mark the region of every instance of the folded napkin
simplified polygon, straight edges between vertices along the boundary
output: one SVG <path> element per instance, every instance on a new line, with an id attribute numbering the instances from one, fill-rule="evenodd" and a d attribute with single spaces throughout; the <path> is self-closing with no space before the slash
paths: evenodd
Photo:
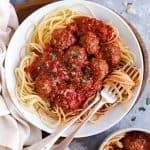
<path id="1" fill-rule="evenodd" d="M 24 119 L 20 113 L 19 113 L 11 100 L 7 91 L 4 74 L 4 70 L 3 61 L 4 61 L 6 52 L 7 46 L 12 35 L 18 26 L 18 21 L 15 10 L 8 0 L 0 0 L 0 150 L 23 150 L 24 146 L 29 146 L 37 142 L 42 139 L 42 134 L 40 130 L 32 125 L 26 121 Z"/>

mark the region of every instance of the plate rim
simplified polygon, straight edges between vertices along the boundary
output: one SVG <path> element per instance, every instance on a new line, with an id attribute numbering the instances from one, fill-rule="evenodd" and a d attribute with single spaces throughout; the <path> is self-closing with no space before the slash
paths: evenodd
<path id="1" fill-rule="evenodd" d="M 117 13 L 111 9 L 108 8 L 98 3 L 84 0 L 82 1 L 91 4 L 93 4 L 99 7 L 102 7 L 111 13 L 115 15 L 115 17 L 119 18 L 124 24 L 132 34 L 132 35 L 138 46 L 140 51 L 139 52 L 142 57 L 142 63 L 141 67 L 142 73 L 142 80 L 140 86 L 140 87 L 137 92 L 138 93 L 134 99 L 136 99 L 133 101 L 135 101 L 122 116 L 110 125 L 105 128 L 102 130 L 98 130 L 92 133 L 86 133 L 75 136 L 76 137 L 80 138 L 81 137 L 86 137 L 95 135 L 103 132 L 108 130 L 121 121 L 131 110 L 134 106 L 140 94 L 142 88 L 143 82 L 143 75 L 145 70 L 144 67 L 144 59 L 139 42 L 135 34 L 132 29 L 122 17 Z M 31 119 L 27 119 L 29 118 L 25 116 L 24 115 L 16 105 L 10 93 L 12 92 L 9 89 L 9 79 L 7 77 L 7 69 L 5 69 L 6 85 L 9 94 L 18 111 L 20 112 L 25 119 L 25 120 L 29 122 L 36 127 L 49 133 L 53 133 L 54 131 L 53 132 L 51 128 L 51 132 L 46 129 L 40 128 L 35 122 L 31 122 Z M 37 13 L 43 9 L 47 9 L 45 8 L 49 7 L 54 4 L 61 3 L 68 1 L 70 0 L 62 0 L 64 1 L 60 1 L 48 4 L 38 9 L 32 13 L 22 22 L 18 28 L 27 22 L 25 21 L 28 20 L 32 15 Z M 78 3 L 81 3 L 81 1 L 77 0 L 72 0 Z M 9 53 L 6 53 L 6 59 L 5 64 L 7 64 L 7 54 Z M 12 38 L 11 37 L 10 44 L 13 37 L 15 37 L 15 32 Z M 63 134 L 64 137 L 68 136 L 68 134 Z M 17 99 L 16 96 L 15 99 Z M 8 47 L 9 49 L 9 46 Z"/>

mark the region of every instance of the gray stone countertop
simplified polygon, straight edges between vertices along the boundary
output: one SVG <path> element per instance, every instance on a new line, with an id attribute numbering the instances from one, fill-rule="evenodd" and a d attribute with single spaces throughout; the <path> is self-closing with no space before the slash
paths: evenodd
<path id="1" fill-rule="evenodd" d="M 150 98 L 150 77 L 148 77 L 144 91 L 142 91 L 142 94 L 138 101 L 133 108 L 126 117 L 125 117 L 116 125 L 107 131 L 97 135 L 89 137 L 77 139 L 75 139 L 72 143 L 70 147 L 71 150 L 97 150 L 99 146 L 106 137 L 110 134 L 120 129 L 122 129 L 132 127 L 136 127 L 150 129 L 150 105 L 146 105 L 146 99 Z M 148 51 L 148 55 L 150 55 L 150 0 L 90 0 L 103 5 L 114 10 L 120 14 L 124 17 L 137 29 L 144 41 Z M 28 0 L 12 0 L 14 4 L 19 4 Z M 140 112 L 140 107 L 144 108 Z"/>

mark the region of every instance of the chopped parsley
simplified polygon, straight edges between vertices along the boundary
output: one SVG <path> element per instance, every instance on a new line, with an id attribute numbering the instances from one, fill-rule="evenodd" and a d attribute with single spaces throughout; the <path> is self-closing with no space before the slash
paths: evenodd
<path id="1" fill-rule="evenodd" d="M 135 121 L 136 120 L 136 116 L 135 116 L 131 118 L 131 121 Z"/>
<path id="2" fill-rule="evenodd" d="M 147 97 L 146 100 L 146 105 L 150 105 L 150 97 Z"/>
<path id="3" fill-rule="evenodd" d="M 54 60 L 56 59 L 56 54 L 55 53 L 51 53 L 50 55 L 53 61 Z"/>
<path id="4" fill-rule="evenodd" d="M 53 74 L 49 72 L 48 74 L 47 72 L 48 77 L 53 78 Z"/>
<path id="5" fill-rule="evenodd" d="M 72 68 L 72 64 L 71 63 L 67 63 L 69 64 L 66 64 L 67 69 L 70 70 Z"/>
<path id="6" fill-rule="evenodd" d="M 92 72 L 91 72 L 90 68 L 84 68 L 82 69 L 84 74 L 87 78 L 90 78 L 92 76 Z"/>
<path id="7" fill-rule="evenodd" d="M 40 68 L 45 68 L 46 66 L 45 62 L 44 64 L 43 62 L 41 65 L 40 63 Z"/>
<path id="8" fill-rule="evenodd" d="M 143 111 L 143 112 L 147 110 L 143 107 L 139 107 L 139 111 Z"/>
<path id="9" fill-rule="evenodd" d="M 78 55 L 78 54 L 74 49 L 73 51 L 72 49 L 71 54 L 73 57 L 77 57 Z"/>

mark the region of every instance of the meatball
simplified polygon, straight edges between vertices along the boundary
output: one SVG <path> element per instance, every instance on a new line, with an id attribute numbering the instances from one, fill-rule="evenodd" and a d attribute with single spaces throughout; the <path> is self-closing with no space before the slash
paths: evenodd
<path id="1" fill-rule="evenodd" d="M 108 74 L 109 70 L 109 69 L 108 65 L 106 61 L 102 59 L 98 59 L 94 58 L 91 60 L 91 67 L 93 71 L 94 75 L 94 76 L 100 80 L 101 80 Z"/>
<path id="2" fill-rule="evenodd" d="M 102 43 L 106 43 L 110 41 L 110 39 L 111 41 L 113 37 L 114 39 L 116 35 L 114 33 L 114 29 L 109 25 L 105 24 L 101 21 L 97 21 L 96 27 L 96 31 L 95 32 L 100 39 L 101 44 Z"/>
<path id="3" fill-rule="evenodd" d="M 114 66 L 119 64 L 121 59 L 121 51 L 118 44 L 116 43 L 110 43 L 112 44 L 108 44 L 104 46 L 103 46 L 102 50 L 103 49 L 104 56 L 107 61 L 109 64 L 109 65 Z"/>
<path id="4" fill-rule="evenodd" d="M 76 37 L 71 33 L 72 32 L 65 29 L 58 29 L 54 31 L 53 31 L 52 35 L 51 44 L 53 47 L 59 49 L 57 50 L 62 50 L 67 48 L 74 44 L 76 41 Z"/>
<path id="5" fill-rule="evenodd" d="M 80 95 L 78 95 L 78 93 L 76 91 L 77 89 L 75 85 L 71 84 L 70 84 L 65 87 L 63 87 L 62 94 L 63 95 L 59 96 L 58 97 L 56 100 L 57 105 L 61 107 L 65 112 L 70 110 L 74 110 L 78 109 L 81 105 L 81 103 L 84 99 L 84 97 Z M 60 97 L 62 98 L 59 98 Z"/>
<path id="6" fill-rule="evenodd" d="M 35 80 L 35 79 L 40 73 L 41 72 L 47 68 L 46 62 L 47 63 L 48 62 L 50 57 L 49 56 L 49 52 L 48 51 L 44 52 L 45 53 L 38 55 L 40 56 L 36 56 L 33 62 L 32 63 L 32 64 L 25 68 L 26 72 L 30 73 L 31 78 L 34 80 Z"/>
<path id="7" fill-rule="evenodd" d="M 82 89 L 79 90 L 85 95 L 87 99 L 93 96 L 93 94 L 94 96 L 97 91 L 98 89 L 99 91 L 102 86 L 102 81 L 98 79 L 99 80 L 87 79 L 83 79 L 81 80 L 82 82 Z"/>
<path id="8" fill-rule="evenodd" d="M 124 148 L 127 150 L 150 150 L 150 136 L 145 133 L 135 132 L 131 132 L 133 133 L 128 133 L 123 140 Z"/>
<path id="9" fill-rule="evenodd" d="M 76 23 L 74 22 L 70 23 L 67 27 L 67 29 L 73 33 L 77 32 L 78 28 Z"/>
<path id="10" fill-rule="evenodd" d="M 95 18 L 83 17 L 79 17 L 75 19 L 77 24 L 78 29 L 77 34 L 79 36 L 80 36 L 90 31 L 91 33 L 91 31 L 94 32 L 95 30 L 95 23 L 97 22 Z"/>
<path id="11" fill-rule="evenodd" d="M 80 39 L 80 44 L 87 50 L 88 54 L 96 54 L 100 48 L 99 45 L 99 40 L 97 36 L 92 32 L 87 32 L 87 33 L 83 35 Z"/>
<path id="12" fill-rule="evenodd" d="M 36 78 L 35 83 L 35 90 L 38 94 L 44 98 L 48 98 L 50 95 L 54 86 L 56 86 L 54 84 L 54 80 L 46 75 L 47 74 L 38 74 L 40 75 Z"/>
<path id="13" fill-rule="evenodd" d="M 71 63 L 73 65 L 80 66 L 81 67 L 85 65 L 87 60 L 87 55 L 85 49 L 79 46 L 73 46 L 71 47 L 65 52 L 64 61 L 68 63 Z"/>
<path id="14" fill-rule="evenodd" d="M 52 92 L 53 90 L 57 91 L 59 86 L 58 86 L 59 84 L 64 82 L 68 80 L 69 78 L 66 68 L 58 61 L 52 61 L 54 62 L 50 61 L 51 62 L 46 61 L 45 64 L 45 69 L 41 70 L 39 71 L 41 71 L 35 79 L 35 91 L 40 95 L 45 98 L 49 98 L 49 96 L 54 92 Z"/>

